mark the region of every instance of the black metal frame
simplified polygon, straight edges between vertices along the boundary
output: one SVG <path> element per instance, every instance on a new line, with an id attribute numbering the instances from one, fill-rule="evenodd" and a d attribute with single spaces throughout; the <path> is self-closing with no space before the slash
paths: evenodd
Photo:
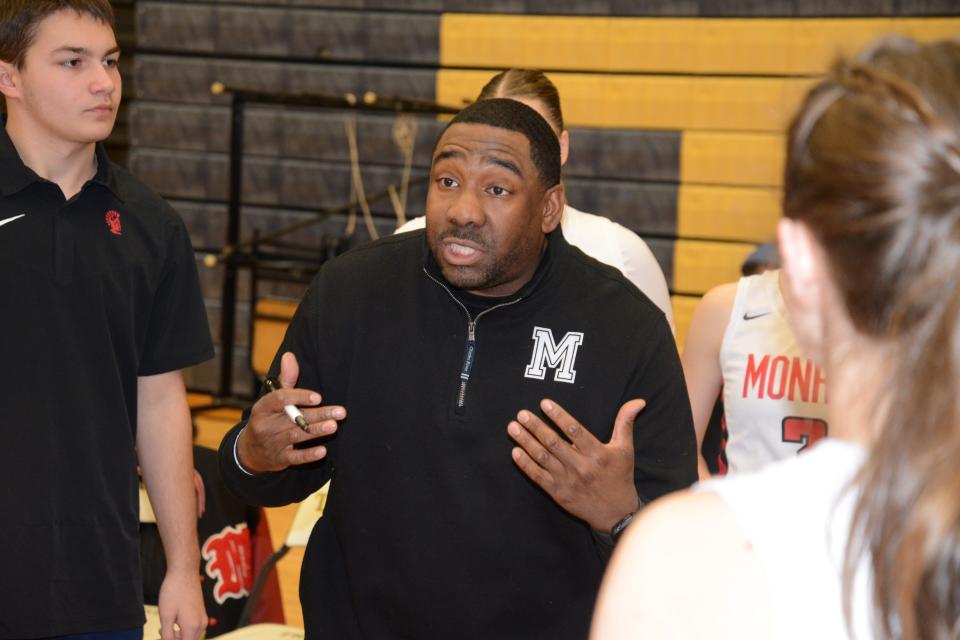
<path id="1" fill-rule="evenodd" d="M 220 407 L 245 407 L 248 399 L 237 397 L 233 392 L 233 375 L 238 273 L 240 268 L 250 268 L 256 276 L 260 268 L 269 267 L 274 273 L 285 270 L 276 261 L 299 261 L 309 264 L 302 253 L 264 252 L 263 247 L 269 244 L 282 250 L 291 248 L 275 241 L 288 233 L 322 222 L 331 215 L 348 212 L 357 206 L 357 201 L 334 209 L 318 211 L 315 218 L 297 222 L 265 235 L 255 233 L 253 241 L 240 243 L 245 109 L 249 103 L 363 111 L 426 114 L 456 114 L 460 109 L 427 101 L 398 97 L 381 98 L 370 92 L 359 101 L 352 93 L 341 96 L 302 93 L 296 94 L 266 92 L 226 86 L 216 81 L 211 88 L 213 94 L 231 94 L 231 118 L 229 156 L 228 216 L 224 247 L 211 257 L 213 264 L 222 263 L 225 270 L 222 284 L 220 330 L 220 358 L 219 377 L 214 401 L 210 404 L 193 408 L 194 414 Z M 367 202 L 372 203 L 389 197 L 389 190 L 367 195 Z M 319 255 L 319 261 L 314 264 L 314 272 L 327 257 Z M 255 277 L 250 292 L 256 294 Z M 418 184 L 428 179 L 423 178 L 410 183 Z"/>

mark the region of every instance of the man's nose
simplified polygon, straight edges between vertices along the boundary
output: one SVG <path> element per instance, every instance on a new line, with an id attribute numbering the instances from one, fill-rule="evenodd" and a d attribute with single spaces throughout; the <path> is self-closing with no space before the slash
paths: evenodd
<path id="1" fill-rule="evenodd" d="M 479 226 L 483 224 L 485 217 L 481 200 L 472 190 L 466 189 L 461 189 L 457 191 L 454 201 L 451 204 L 447 211 L 448 220 L 460 226 L 465 226 L 470 225 Z"/>

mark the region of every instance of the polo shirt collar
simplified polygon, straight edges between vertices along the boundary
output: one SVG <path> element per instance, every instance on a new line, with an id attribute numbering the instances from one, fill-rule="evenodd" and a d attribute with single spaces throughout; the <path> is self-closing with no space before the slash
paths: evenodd
<path id="1" fill-rule="evenodd" d="M 97 160 L 97 169 L 96 173 L 92 179 L 93 182 L 103 185 L 113 193 L 113 195 L 122 201 L 119 190 L 117 176 L 115 171 L 102 143 L 97 143 L 95 149 L 95 156 Z"/>
<path id="2" fill-rule="evenodd" d="M 23 189 L 41 178 L 24 164 L 17 151 L 5 128 L 6 122 L 6 116 L 0 119 L 0 166 L 2 170 L 0 174 L 0 195 L 10 195 Z"/>
<path id="3" fill-rule="evenodd" d="M 23 163 L 16 148 L 5 129 L 6 121 L 6 115 L 0 118 L 0 179 L 0 195 L 6 196 L 20 191 L 33 183 L 44 180 Z M 100 184 L 108 189 L 120 200 L 116 173 L 102 144 L 97 142 L 95 149 L 95 155 L 97 162 L 97 170 L 91 181 Z"/>

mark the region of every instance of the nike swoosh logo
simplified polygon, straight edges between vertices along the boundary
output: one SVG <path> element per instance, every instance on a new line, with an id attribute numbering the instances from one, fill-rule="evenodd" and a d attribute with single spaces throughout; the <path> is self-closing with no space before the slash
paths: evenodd
<path id="1" fill-rule="evenodd" d="M 743 316 L 743 321 L 747 321 L 762 317 L 770 314 L 772 312 L 765 312 L 751 315 L 748 311 Z"/>
<path id="2" fill-rule="evenodd" d="M 14 216 L 1 220 L 0 221 L 0 226 L 2 226 L 8 223 L 16 220 L 25 216 L 25 214 L 19 214 L 21 215 Z"/>

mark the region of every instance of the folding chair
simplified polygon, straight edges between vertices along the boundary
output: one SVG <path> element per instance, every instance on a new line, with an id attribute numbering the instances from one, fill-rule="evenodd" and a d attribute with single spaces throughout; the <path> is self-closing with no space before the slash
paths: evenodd
<path id="1" fill-rule="evenodd" d="M 325 485 L 302 501 L 299 506 L 282 545 L 262 565 L 257 575 L 240 619 L 238 629 L 218 637 L 228 640 L 252 640 L 256 638 L 292 638 L 290 635 L 276 635 L 282 632 L 286 634 L 290 630 L 299 632 L 299 638 L 303 638 L 303 629 L 274 624 L 264 624 L 248 625 L 269 574 L 280 560 L 293 548 L 305 548 L 315 524 L 322 517 L 331 483 L 328 481 Z M 252 635 L 256 632 L 264 635 Z"/>

